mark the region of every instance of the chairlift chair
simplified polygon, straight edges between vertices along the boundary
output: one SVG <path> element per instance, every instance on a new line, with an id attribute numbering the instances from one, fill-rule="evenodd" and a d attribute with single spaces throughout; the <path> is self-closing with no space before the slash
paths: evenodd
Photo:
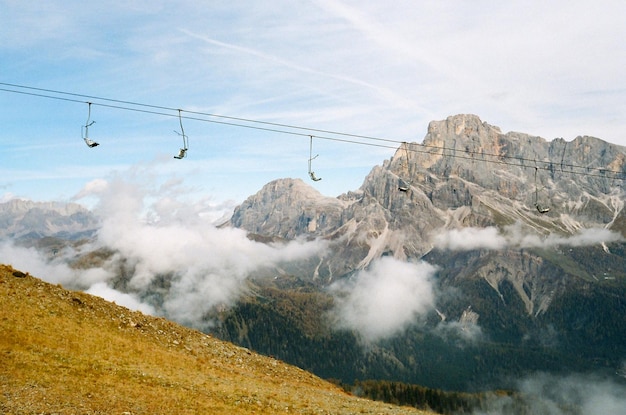
<path id="1" fill-rule="evenodd" d="M 181 159 L 185 157 L 186 156 L 186 152 L 187 150 L 183 148 L 181 148 L 178 155 L 174 156 L 174 158 L 179 159 Z"/>
<path id="2" fill-rule="evenodd" d="M 313 136 L 310 136 L 310 156 L 308 160 L 308 173 L 311 179 L 316 182 L 322 180 L 322 178 L 316 176 L 314 172 L 311 167 L 312 160 L 318 157 L 318 153 L 314 156 L 312 156 L 312 146 Z"/>
<path id="3" fill-rule="evenodd" d="M 398 191 L 399 190 L 403 192 L 408 192 L 408 191 L 410 188 L 410 183 L 405 182 L 403 179 L 400 179 L 398 187 Z"/>
<path id="4" fill-rule="evenodd" d="M 186 154 L 188 150 L 188 136 L 185 134 L 182 122 L 182 114 L 181 116 L 182 111 L 180 108 L 178 111 L 179 121 L 181 129 L 181 132 L 175 131 L 174 132 L 183 138 L 183 148 L 180 148 L 178 155 L 174 156 L 175 159 L 182 159 L 186 157 Z"/>
<path id="5" fill-rule="evenodd" d="M 95 121 L 90 121 L 91 107 L 92 103 L 91 102 L 87 102 L 88 106 L 88 118 L 84 126 L 81 126 L 81 135 L 87 146 L 91 148 L 95 147 L 99 145 L 100 144 L 96 142 L 90 139 L 89 140 L 88 133 L 89 127 L 95 123 Z"/>
<path id="6" fill-rule="evenodd" d="M 551 210 L 549 209 L 551 208 L 542 206 L 537 203 L 535 203 L 535 206 L 538 212 L 542 214 L 548 213 Z"/>
<path id="7" fill-rule="evenodd" d="M 398 190 L 404 192 L 408 192 L 410 188 L 411 182 L 407 181 L 400 177 L 398 186 Z M 405 153 L 407 169 L 408 172 L 409 170 L 409 159 L 408 154 L 407 143 L 403 142 Z"/>
<path id="8" fill-rule="evenodd" d="M 84 140 L 88 147 L 92 148 L 95 147 L 99 145 L 99 143 L 87 138 L 84 138 Z"/>
<path id="9" fill-rule="evenodd" d="M 537 175 L 537 169 L 539 168 L 535 167 L 535 202 L 534 204 L 537 210 L 540 214 L 545 214 L 549 212 L 551 210 L 550 207 L 539 204 L 538 199 Z"/>

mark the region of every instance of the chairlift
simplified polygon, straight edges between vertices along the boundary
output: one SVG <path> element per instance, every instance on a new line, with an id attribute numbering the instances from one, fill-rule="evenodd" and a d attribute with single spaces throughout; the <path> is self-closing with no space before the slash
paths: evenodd
<path id="1" fill-rule="evenodd" d="M 549 212 L 551 208 L 540 204 L 539 205 L 538 198 L 537 174 L 538 169 L 539 168 L 535 167 L 535 202 L 534 204 L 537 210 L 540 214 L 545 214 Z"/>
<path id="2" fill-rule="evenodd" d="M 311 179 L 316 182 L 322 180 L 322 178 L 318 178 L 312 170 L 311 166 L 312 160 L 318 157 L 320 155 L 316 154 L 315 156 L 312 156 L 312 148 L 313 136 L 310 136 L 310 156 L 308 160 L 308 173 Z"/>
<path id="3" fill-rule="evenodd" d="M 539 213 L 544 214 L 549 212 L 550 210 L 550 208 L 548 207 L 544 207 L 536 203 L 535 206 Z"/>
<path id="4" fill-rule="evenodd" d="M 88 131 L 89 127 L 95 123 L 95 121 L 90 121 L 91 111 L 91 107 L 92 103 L 91 102 L 87 102 L 88 106 L 88 118 L 84 126 L 81 126 L 81 135 L 87 146 L 91 148 L 95 147 L 99 145 L 100 144 L 96 142 L 90 139 L 89 140 Z"/>
<path id="5" fill-rule="evenodd" d="M 402 191 L 403 192 L 408 192 L 408 191 L 410 188 L 410 182 L 407 182 L 402 179 L 399 180 L 398 190 Z"/>
<path id="6" fill-rule="evenodd" d="M 174 132 L 183 138 L 183 146 L 179 151 L 178 155 L 174 156 L 174 158 L 178 159 L 182 159 L 185 157 L 188 150 L 188 136 L 186 136 L 184 130 L 182 120 L 182 114 L 181 116 L 182 110 L 178 109 L 179 122 L 180 124 L 181 130 L 180 134 L 179 132 L 174 130 Z"/>
<path id="7" fill-rule="evenodd" d="M 399 191 L 406 192 L 410 189 L 411 182 L 407 181 L 402 178 L 399 179 L 398 189 Z M 405 154 L 407 166 L 407 173 L 409 170 L 409 158 L 408 153 L 407 144 L 408 143 L 404 142 L 403 143 Z"/>
<path id="8" fill-rule="evenodd" d="M 185 157 L 186 156 L 186 152 L 187 150 L 183 148 L 181 148 L 178 155 L 174 156 L 174 158 L 179 159 L 181 159 Z"/>

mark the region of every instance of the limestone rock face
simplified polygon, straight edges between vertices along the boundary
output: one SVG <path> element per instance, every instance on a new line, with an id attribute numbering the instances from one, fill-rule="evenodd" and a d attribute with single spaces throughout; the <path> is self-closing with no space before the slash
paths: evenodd
<path id="1" fill-rule="evenodd" d="M 392 158 L 373 168 L 359 189 L 336 198 L 325 197 L 300 180 L 284 179 L 271 182 L 236 209 L 230 224 L 265 237 L 296 238 L 325 238 L 331 241 L 331 249 L 319 262 L 316 274 L 329 281 L 363 268 L 382 255 L 390 255 L 400 259 L 419 259 L 432 251 L 434 234 L 443 230 L 492 226 L 500 229 L 514 224 L 524 231 L 542 237 L 552 234 L 569 236 L 584 228 L 608 228 L 625 234 L 624 191 L 621 183 L 626 175 L 626 148 L 591 137 L 578 137 L 570 142 L 559 138 L 549 141 L 537 136 L 514 132 L 505 133 L 474 115 L 458 115 L 431 122 L 423 142 L 401 144 Z M 530 315 L 545 310 L 549 287 L 542 291 L 528 289 L 534 284 L 522 279 L 541 273 L 541 267 L 527 268 L 506 264 L 497 279 L 489 270 L 498 268 L 498 256 L 493 256 L 483 270 L 476 269 L 474 275 L 482 275 L 497 292 L 499 282 L 505 279 L 515 286 Z M 536 205 L 551 209 L 545 214 L 540 213 Z M 541 258 L 533 257 L 529 263 L 541 262 Z"/>

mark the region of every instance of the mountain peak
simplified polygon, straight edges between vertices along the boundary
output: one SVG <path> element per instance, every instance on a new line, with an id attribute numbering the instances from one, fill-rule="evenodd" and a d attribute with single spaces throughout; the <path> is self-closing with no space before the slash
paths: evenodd
<path id="1" fill-rule="evenodd" d="M 469 136 L 485 131 L 493 130 L 498 133 L 501 133 L 500 128 L 482 121 L 477 115 L 469 114 L 460 114 L 451 116 L 442 121 L 431 121 L 428 126 L 428 131 L 427 138 L 439 135 L 452 136 Z"/>
<path id="2" fill-rule="evenodd" d="M 231 222 L 235 227 L 241 227 L 254 234 L 269 235 L 287 239 L 292 239 L 299 235 L 315 236 L 329 226 L 333 226 L 338 222 L 345 203 L 336 198 L 326 197 L 300 179 L 282 178 L 268 183 L 257 193 L 249 197 L 235 209 Z"/>

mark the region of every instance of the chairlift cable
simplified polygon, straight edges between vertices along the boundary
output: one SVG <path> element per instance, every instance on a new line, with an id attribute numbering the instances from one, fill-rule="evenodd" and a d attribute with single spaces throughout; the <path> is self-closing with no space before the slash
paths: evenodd
<path id="1" fill-rule="evenodd" d="M 283 134 L 306 137 L 312 137 L 305 132 L 291 131 L 272 127 L 290 128 L 296 130 L 320 132 L 349 138 L 343 138 L 315 135 L 316 138 L 331 141 L 397 150 L 398 146 L 390 143 L 401 144 L 407 142 L 384 138 L 339 132 L 249 119 L 185 110 L 188 114 L 272 126 L 268 127 L 244 124 L 228 121 L 222 121 L 194 116 L 183 116 L 180 112 L 176 114 L 145 109 L 90 101 L 86 103 L 108 108 L 131 111 L 162 116 L 178 117 L 182 124 L 182 118 L 197 121 Z M 465 151 L 465 155 L 461 155 L 455 152 L 446 156 L 459 159 L 475 160 L 474 155 L 480 154 L 484 162 L 524 168 L 526 162 L 540 163 L 544 166 L 535 166 L 539 169 L 550 170 L 555 163 L 551 161 L 539 161 L 527 158 L 472 151 Z M 37 91 L 77 97 L 168 111 L 183 111 L 178 109 L 134 102 L 59 91 L 0 82 L 0 85 Z M 614 175 L 613 179 L 626 180 L 626 172 L 596 167 L 583 166 L 572 164 L 564 164 L 562 156 L 561 169 L 566 168 L 570 169 L 567 173 L 577 175 L 606 178 L 607 174 Z M 85 103 L 85 101 L 77 99 L 32 92 L 21 91 L 13 89 L 0 88 L 1 91 L 78 103 Z M 432 150 L 443 151 L 450 149 L 449 147 L 415 143 L 417 148 L 406 150 L 415 153 L 432 154 Z M 377 141 L 377 143 L 359 141 L 355 139 Z"/>

